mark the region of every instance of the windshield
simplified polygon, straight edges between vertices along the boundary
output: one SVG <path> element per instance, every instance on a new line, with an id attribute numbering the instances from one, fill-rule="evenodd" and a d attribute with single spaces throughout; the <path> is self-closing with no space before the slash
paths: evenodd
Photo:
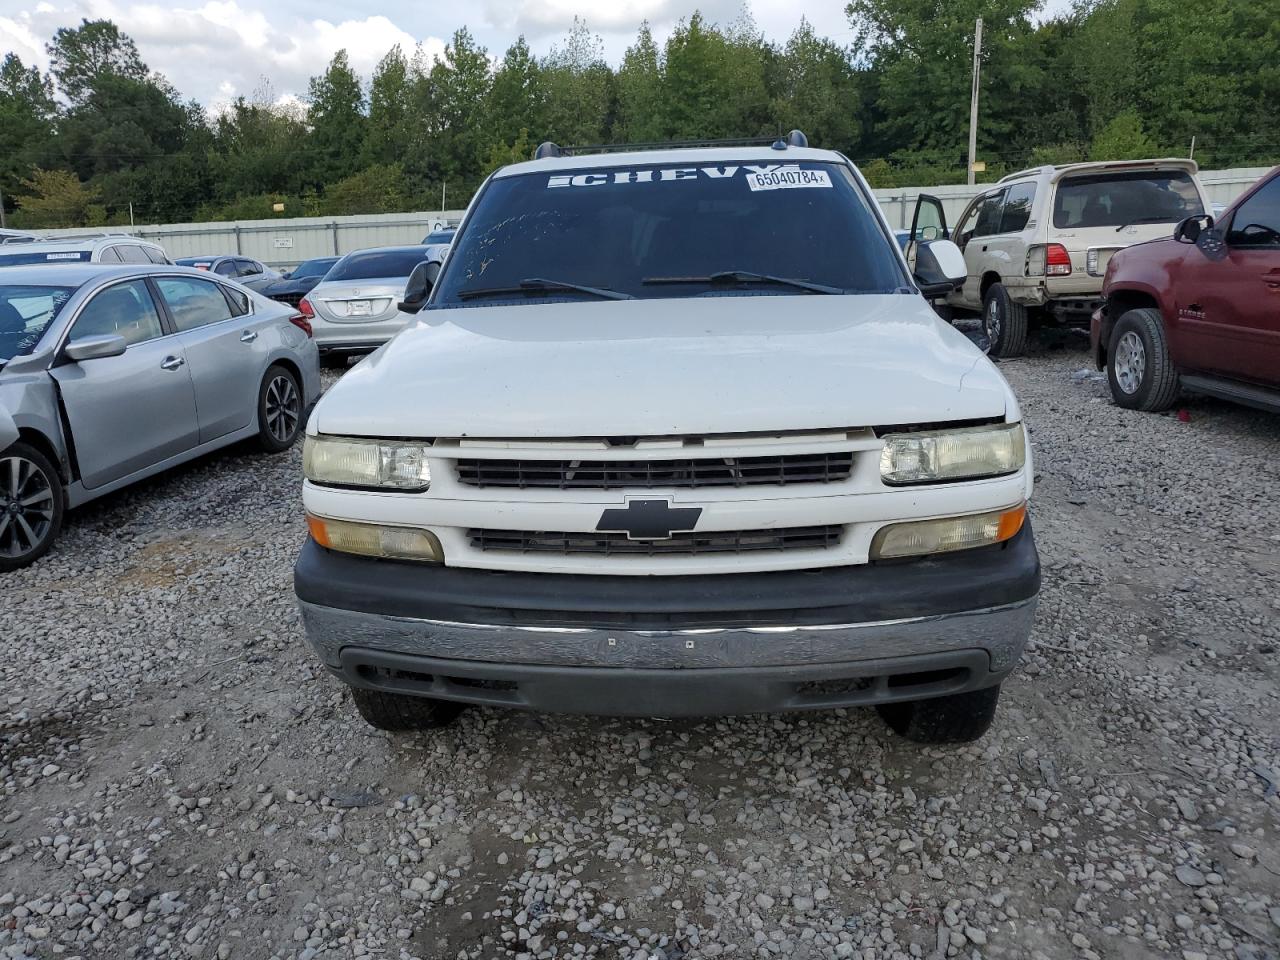
<path id="1" fill-rule="evenodd" d="M 0 284 L 0 362 L 30 353 L 78 287 L 72 286 L 57 286 Z"/>
<path id="2" fill-rule="evenodd" d="M 431 302 L 431 307 L 578 298 L 594 294 L 563 289 L 570 284 L 644 299 L 735 294 L 813 295 L 814 284 L 850 293 L 890 293 L 909 287 L 909 281 L 869 202 L 844 164 L 808 162 L 735 164 L 597 167 L 494 178 L 478 199 L 462 233 L 458 235 Z"/>
<path id="3" fill-rule="evenodd" d="M 324 278 L 328 281 L 353 280 L 376 278 L 407 278 L 415 266 L 427 259 L 428 251 L 420 247 L 365 251 L 349 254 L 337 262 Z"/>
<path id="4" fill-rule="evenodd" d="M 1058 185 L 1053 211 L 1053 227 L 1061 229 L 1119 226 L 1137 223 L 1173 223 L 1205 212 L 1192 176 L 1187 171 L 1139 171 L 1126 173 L 1110 173 L 1066 178 Z"/>
<path id="5" fill-rule="evenodd" d="M 89 262 L 93 253 L 89 250 L 29 250 L 18 252 L 9 252 L 0 250 L 0 266 L 14 266 L 50 263 Z"/>
<path id="6" fill-rule="evenodd" d="M 304 262 L 292 272 L 291 278 L 299 278 L 324 276 L 337 261 L 333 258 L 323 258 Z"/>

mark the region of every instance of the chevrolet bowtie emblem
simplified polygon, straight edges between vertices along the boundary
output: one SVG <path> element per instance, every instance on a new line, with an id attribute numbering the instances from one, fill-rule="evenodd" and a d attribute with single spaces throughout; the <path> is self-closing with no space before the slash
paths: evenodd
<path id="1" fill-rule="evenodd" d="M 668 500 L 630 500 L 625 508 L 608 509 L 604 511 L 596 529 L 601 532 L 625 532 L 630 540 L 649 540 L 670 539 L 673 533 L 694 530 L 703 508 L 673 508 Z"/>

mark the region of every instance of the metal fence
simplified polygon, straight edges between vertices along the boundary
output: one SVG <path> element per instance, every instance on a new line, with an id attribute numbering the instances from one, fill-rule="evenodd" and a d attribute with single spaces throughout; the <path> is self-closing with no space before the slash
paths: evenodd
<path id="1" fill-rule="evenodd" d="M 362 248 L 419 243 L 429 231 L 458 223 L 463 211 L 455 210 L 435 213 L 407 213 L 341 217 L 301 218 L 140 226 L 116 229 L 161 243 L 171 258 L 231 254 L 242 254 L 276 267 L 290 267 L 313 257 L 340 255 Z M 954 223 L 971 198 L 990 184 L 887 188 L 873 191 L 893 227 L 908 229 L 918 194 L 927 192 L 941 199 L 949 221 Z M 1260 167 L 1199 172 L 1212 202 L 1227 204 L 1270 168 Z M 39 231 L 43 236 L 86 232 L 82 229 Z"/>
<path id="2" fill-rule="evenodd" d="M 885 188 L 873 191 L 892 226 L 901 229 L 909 229 L 917 197 L 923 192 L 941 199 L 949 224 L 954 224 L 972 198 L 978 193 L 989 188 L 991 184 L 957 185 Z M 1212 203 L 1229 204 L 1271 168 L 1255 167 L 1198 172 L 1200 178 Z"/>
<path id="3" fill-rule="evenodd" d="M 457 224 L 463 211 L 445 211 L 438 213 L 409 213 L 317 218 L 299 218 L 119 227 L 110 229 L 158 242 L 172 258 L 237 254 L 253 258 L 274 267 L 292 267 L 305 260 L 317 257 L 341 255 L 364 248 L 419 243 L 430 231 Z M 41 235 L 84 234 L 87 230 L 81 229 L 38 231 Z"/>

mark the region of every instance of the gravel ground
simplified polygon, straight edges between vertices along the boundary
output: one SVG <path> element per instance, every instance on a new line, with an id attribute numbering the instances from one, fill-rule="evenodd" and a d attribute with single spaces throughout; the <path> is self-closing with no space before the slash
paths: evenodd
<path id="1" fill-rule="evenodd" d="M 1280 739 L 1276 682 L 1280 627 L 1280 419 L 1207 400 L 1186 401 L 1187 419 L 1118 410 L 1073 341 L 1003 365 L 1023 401 L 1039 458 L 1035 521 L 1046 577 L 1035 638 L 989 736 L 967 748 L 925 749 L 892 737 L 869 710 L 687 722 L 578 719 L 473 710 L 442 733 L 392 736 L 369 729 L 304 647 L 290 587 L 290 565 L 304 535 L 299 494 L 300 450 L 272 459 L 233 450 L 78 510 L 52 556 L 0 582 L 0 957 L 635 957 L 990 957 L 1259 958 L 1280 956 Z"/>

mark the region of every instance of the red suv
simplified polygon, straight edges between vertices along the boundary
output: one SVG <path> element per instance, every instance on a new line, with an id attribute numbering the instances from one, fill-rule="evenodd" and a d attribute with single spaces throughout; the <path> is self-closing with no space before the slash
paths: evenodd
<path id="1" fill-rule="evenodd" d="M 1280 170 L 1278 166 L 1229 207 L 1215 223 L 1211 216 L 1190 217 L 1178 224 L 1171 238 L 1131 246 L 1112 257 L 1105 273 L 1102 307 L 1093 315 L 1090 338 L 1097 368 L 1106 369 L 1113 397 L 1120 406 L 1148 411 L 1167 409 L 1184 389 L 1280 412 Z"/>

